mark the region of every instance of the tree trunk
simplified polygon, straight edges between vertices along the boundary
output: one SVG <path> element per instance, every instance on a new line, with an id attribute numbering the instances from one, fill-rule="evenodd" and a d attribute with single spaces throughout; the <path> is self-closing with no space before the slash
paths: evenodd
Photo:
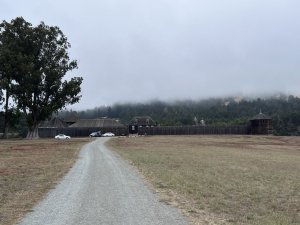
<path id="1" fill-rule="evenodd" d="M 5 108 L 4 123 L 3 134 L 3 136 L 6 140 L 8 137 L 8 112 L 9 96 L 9 92 L 7 89 L 6 91 L 5 104 Z"/>
<path id="2" fill-rule="evenodd" d="M 35 125 L 34 125 L 28 129 L 28 131 L 26 139 L 38 139 L 39 137 L 38 128 L 38 124 L 37 124 Z"/>

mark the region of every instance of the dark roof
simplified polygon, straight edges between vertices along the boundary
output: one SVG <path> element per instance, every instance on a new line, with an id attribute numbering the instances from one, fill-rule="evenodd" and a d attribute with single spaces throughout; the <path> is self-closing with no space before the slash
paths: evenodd
<path id="1" fill-rule="evenodd" d="M 51 120 L 42 121 L 39 126 L 41 128 L 62 128 L 67 127 L 67 125 L 61 118 L 55 117 L 53 118 L 49 119 Z"/>
<path id="2" fill-rule="evenodd" d="M 72 127 L 116 127 L 125 126 L 118 121 L 119 120 L 113 119 L 104 118 L 101 118 L 97 119 L 81 119 L 79 120 L 75 123 L 69 126 Z"/>
<path id="3" fill-rule="evenodd" d="M 74 112 L 69 112 L 65 118 L 64 119 L 65 122 L 68 123 L 73 123 L 77 122 L 78 118 L 79 118 L 77 112 L 73 111 Z"/>
<path id="4" fill-rule="evenodd" d="M 271 120 L 272 118 L 266 115 L 261 112 L 254 117 L 249 120 Z"/>
<path id="5" fill-rule="evenodd" d="M 156 122 L 149 116 L 137 116 L 139 117 L 134 117 L 130 122 L 129 124 L 131 125 L 146 126 L 156 126 Z"/>

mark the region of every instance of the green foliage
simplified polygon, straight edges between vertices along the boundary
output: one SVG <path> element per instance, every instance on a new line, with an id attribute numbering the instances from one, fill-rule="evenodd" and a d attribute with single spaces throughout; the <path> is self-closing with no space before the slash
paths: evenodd
<path id="1" fill-rule="evenodd" d="M 0 74 L 6 80 L 3 83 L 3 89 L 8 90 L 13 98 L 17 107 L 25 114 L 30 131 L 37 129 L 39 122 L 46 119 L 53 113 L 65 107 L 66 105 L 78 102 L 81 97 L 79 94 L 81 90 L 80 86 L 82 82 L 82 77 L 75 77 L 68 81 L 62 81 L 67 72 L 77 68 L 77 62 L 74 60 L 70 60 L 67 50 L 71 47 L 64 34 L 58 27 L 47 26 L 42 22 L 36 27 L 25 21 L 21 16 L 9 22 L 3 21 L 0 25 Z"/>
<path id="2" fill-rule="evenodd" d="M 23 116 L 21 112 L 15 108 L 11 108 L 7 110 L 7 115 L 9 119 L 7 122 L 9 124 L 7 124 L 10 129 L 10 131 L 17 131 L 22 128 L 23 125 L 24 127 L 24 124 L 22 120 L 23 118 Z M 0 112 L 0 128 L 3 128 L 4 126 L 5 114 L 4 112 Z"/>

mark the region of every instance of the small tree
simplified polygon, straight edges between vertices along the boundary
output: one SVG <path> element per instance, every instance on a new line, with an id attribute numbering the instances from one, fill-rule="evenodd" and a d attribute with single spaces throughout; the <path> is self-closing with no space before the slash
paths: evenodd
<path id="1" fill-rule="evenodd" d="M 65 36 L 58 27 L 47 26 L 42 22 L 36 27 L 25 21 L 21 16 L 9 22 L 3 21 L 0 25 L 1 32 L 0 41 L 0 48 L 6 50 L 1 53 L 0 67 L 3 74 L 7 74 L 9 78 L 10 92 L 18 108 L 21 109 L 26 117 L 29 131 L 26 138 L 38 138 L 38 129 L 39 123 L 52 115 L 52 113 L 57 111 L 69 104 L 73 104 L 79 101 L 81 97 L 80 94 L 81 89 L 82 77 L 73 77 L 70 81 L 62 80 L 67 72 L 77 68 L 77 62 L 74 60 L 70 60 L 67 50 L 71 47 Z M 8 58 L 13 58 L 13 60 L 8 60 Z M 6 68 L 14 68 L 12 70 Z"/>

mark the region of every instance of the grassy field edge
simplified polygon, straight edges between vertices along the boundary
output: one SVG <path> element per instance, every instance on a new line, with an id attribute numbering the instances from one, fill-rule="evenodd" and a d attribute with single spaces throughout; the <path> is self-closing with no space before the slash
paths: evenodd
<path id="1" fill-rule="evenodd" d="M 183 210 L 192 220 L 193 224 L 246 224 L 256 225 L 260 224 L 267 225 L 276 224 L 280 225 L 295 224 L 300 223 L 300 210 L 299 206 L 300 198 L 300 167 L 299 163 L 300 159 L 300 137 L 247 136 L 154 136 L 152 137 L 122 138 L 116 138 L 109 141 L 108 146 L 116 151 L 119 155 L 133 164 L 154 187 L 155 191 L 161 193 L 162 200 Z"/>

